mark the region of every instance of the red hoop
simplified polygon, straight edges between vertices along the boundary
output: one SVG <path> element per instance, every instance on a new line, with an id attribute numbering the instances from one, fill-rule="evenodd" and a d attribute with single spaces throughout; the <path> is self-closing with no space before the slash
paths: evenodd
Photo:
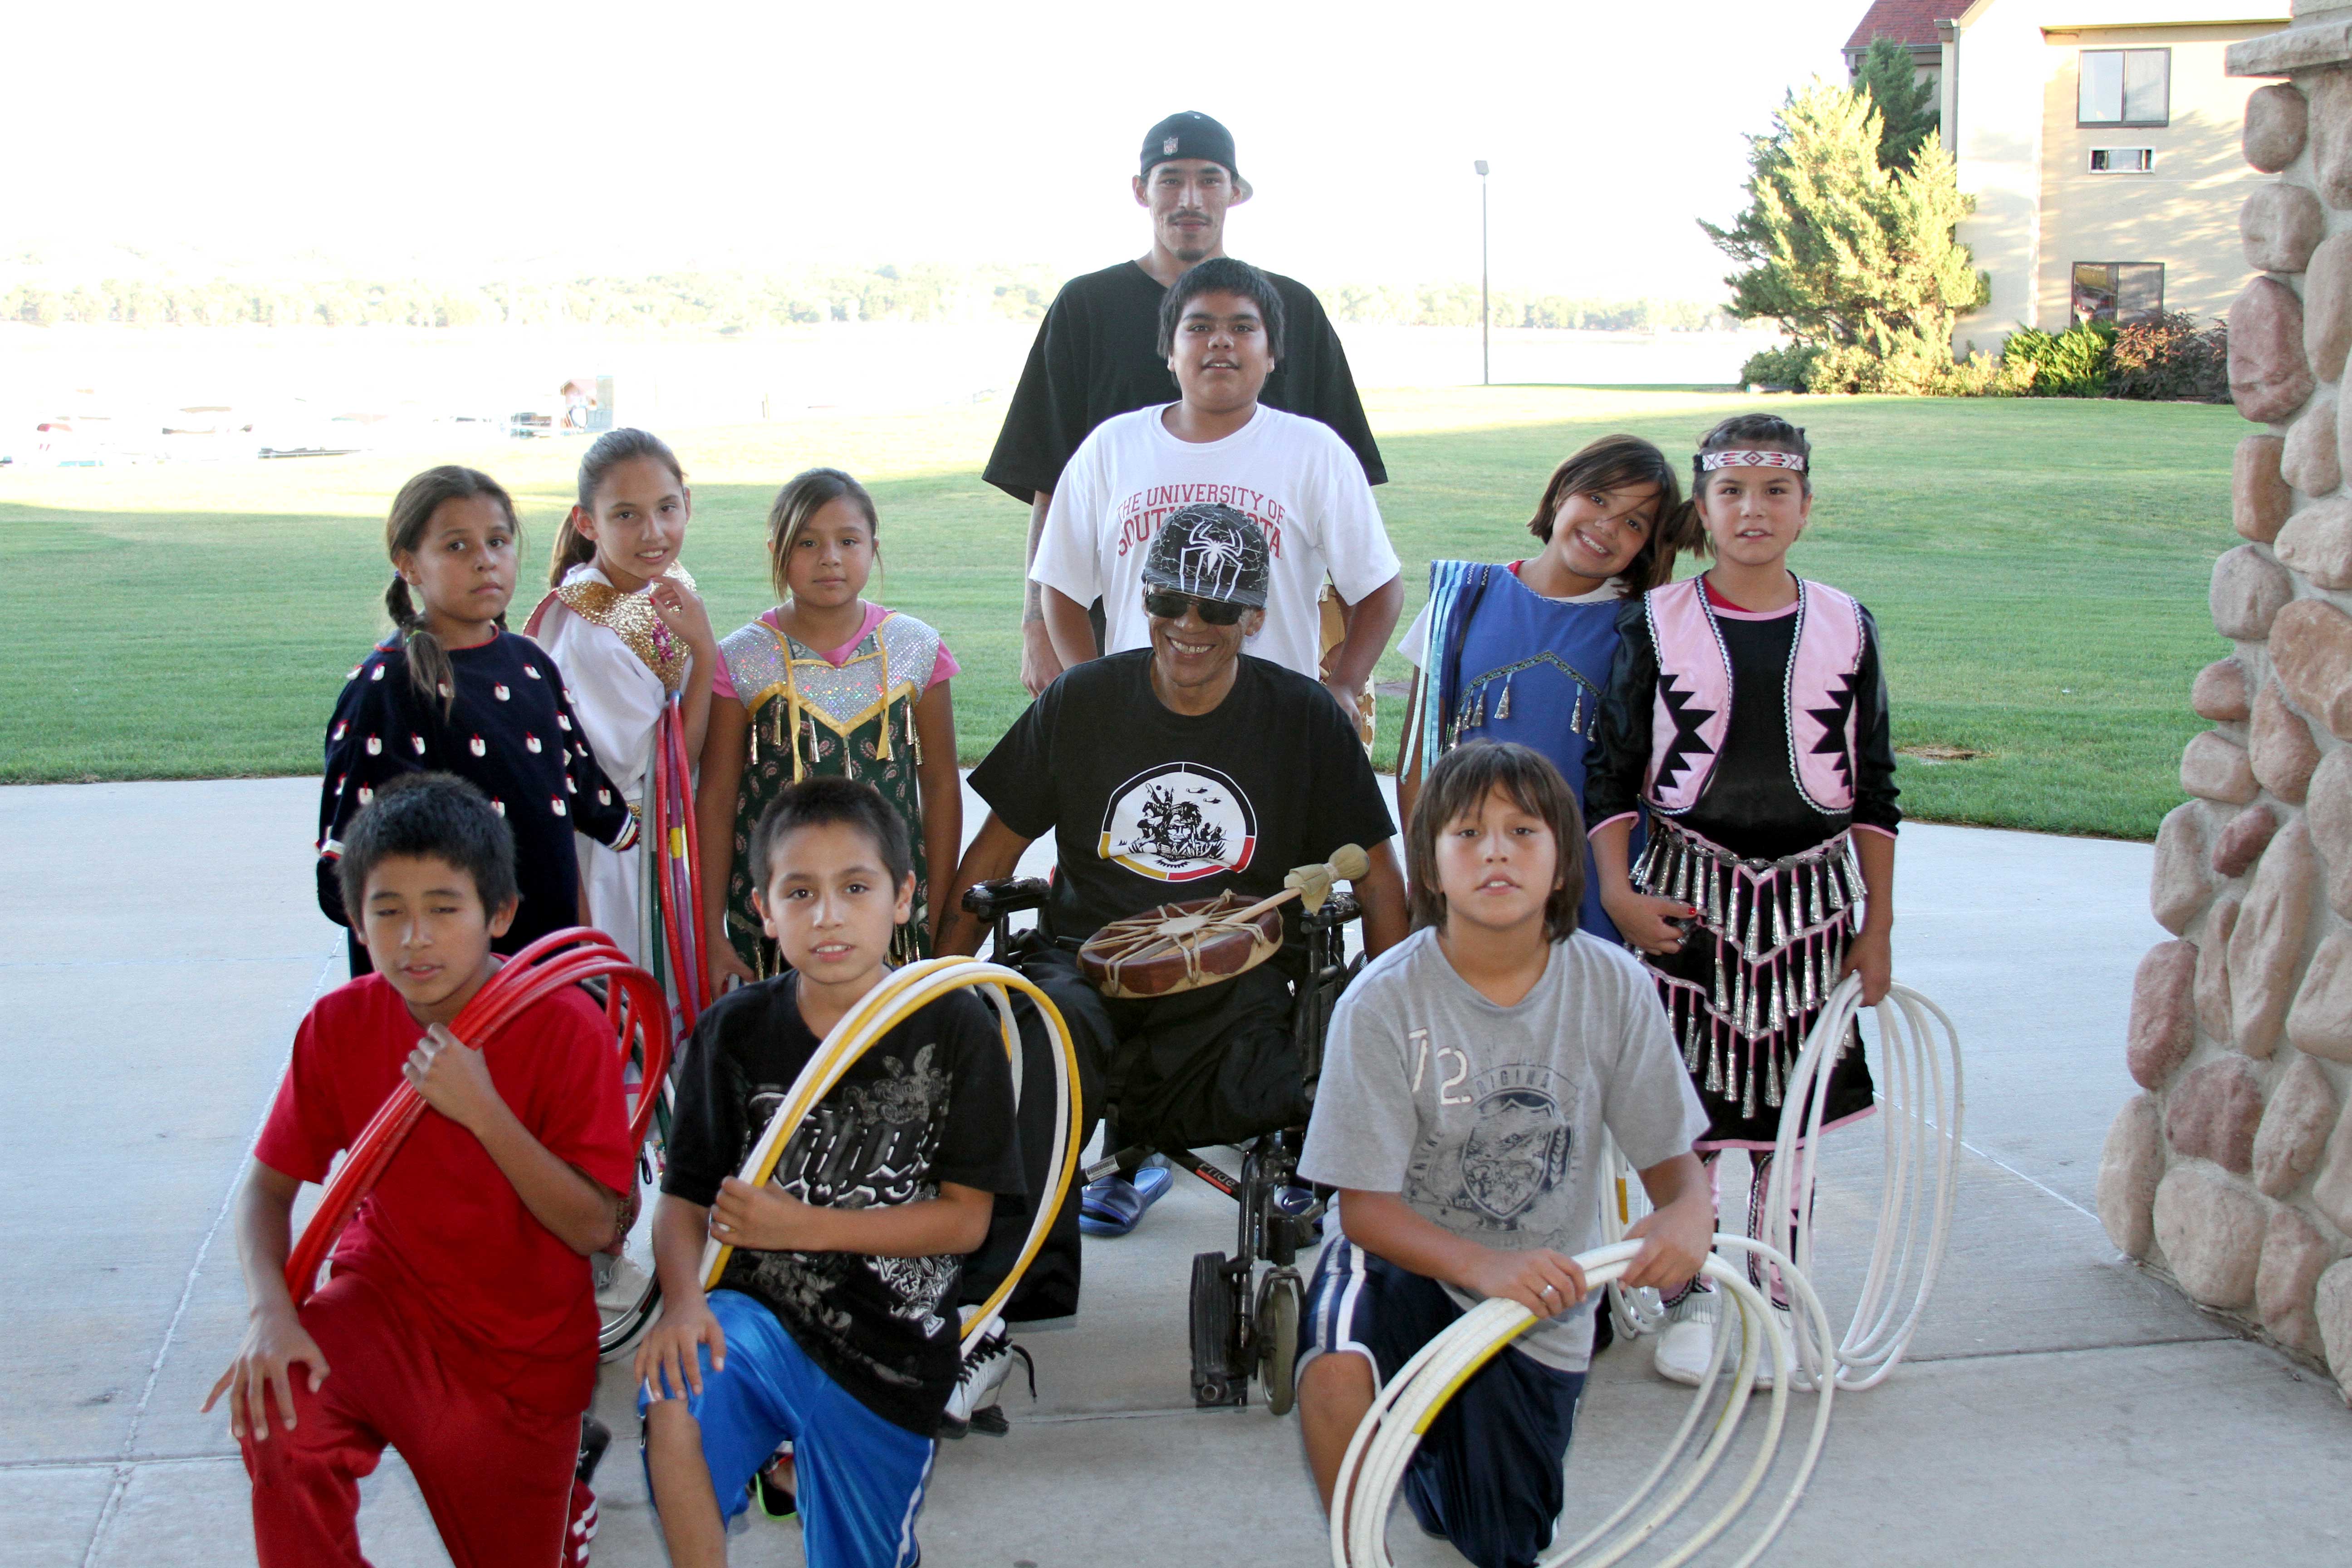
<path id="1" fill-rule="evenodd" d="M 609 977 L 606 1013 L 614 1029 L 623 1066 L 638 1047 L 645 1053 L 643 1082 L 630 1125 L 631 1149 L 642 1148 L 672 1049 L 667 1001 L 651 974 L 635 965 L 600 931 L 574 926 L 544 935 L 501 965 L 453 1021 L 450 1031 L 468 1047 L 479 1049 L 529 1008 L 564 988 L 601 975 Z M 404 1080 L 394 1089 L 354 1142 L 287 1262 L 287 1283 L 298 1307 L 307 1299 L 334 1243 L 427 1109 L 414 1087 Z"/>

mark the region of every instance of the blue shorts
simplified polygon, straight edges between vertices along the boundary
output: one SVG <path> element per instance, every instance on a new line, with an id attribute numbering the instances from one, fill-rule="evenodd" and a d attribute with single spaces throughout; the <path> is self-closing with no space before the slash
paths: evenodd
<path id="1" fill-rule="evenodd" d="M 1477 1568 L 1530 1568 L 1550 1544 L 1564 1502 L 1564 1466 L 1586 1374 L 1553 1370 L 1514 1348 L 1494 1358 L 1458 1390 L 1424 1433 L 1401 1488 L 1422 1528 L 1444 1537 Z M 1323 1249 L 1307 1293 L 1299 1373 L 1318 1354 L 1348 1350 L 1371 1362 L 1381 1385 L 1463 1312 L 1442 1285 L 1368 1253 L 1336 1235 Z"/>
<path id="2" fill-rule="evenodd" d="M 713 1372 L 708 1347 L 700 1347 L 703 1394 L 688 1396 L 722 1515 L 730 1521 L 748 1506 L 750 1483 L 783 1440 L 794 1443 L 795 1489 L 807 1562 L 814 1568 L 909 1568 L 920 1559 L 914 1532 L 936 1445 L 873 1413 L 819 1368 L 765 1305 L 743 1292 L 722 1289 L 710 1293 L 708 1302 L 725 1336 L 726 1370 Z M 641 1421 L 651 1399 L 642 1386 L 637 1400 Z"/>

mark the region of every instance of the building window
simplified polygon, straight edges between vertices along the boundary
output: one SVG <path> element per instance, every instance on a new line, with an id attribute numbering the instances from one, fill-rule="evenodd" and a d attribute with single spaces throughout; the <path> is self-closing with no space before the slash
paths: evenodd
<path id="1" fill-rule="evenodd" d="M 2122 326 L 2153 319 L 2163 311 L 2164 265 L 2145 263 L 2075 263 L 2073 268 L 2073 319 L 2075 323 L 2096 321 Z"/>
<path id="2" fill-rule="evenodd" d="M 2162 126 L 2168 124 L 2169 52 L 2168 48 L 2119 50 L 2084 50 L 2079 53 L 2078 125 Z"/>
<path id="3" fill-rule="evenodd" d="M 2094 174 L 2145 174 L 2153 172 L 2154 157 L 2153 148 L 2095 148 L 2089 151 L 2088 170 Z"/>

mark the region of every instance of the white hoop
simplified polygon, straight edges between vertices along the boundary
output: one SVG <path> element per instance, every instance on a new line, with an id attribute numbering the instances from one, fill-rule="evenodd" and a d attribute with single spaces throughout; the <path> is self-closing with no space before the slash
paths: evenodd
<path id="1" fill-rule="evenodd" d="M 1539 1560 L 1538 1568 L 1569 1568 L 1615 1533 L 1622 1536 L 1589 1562 L 1591 1568 L 1617 1563 L 1663 1528 L 1703 1486 L 1735 1436 L 1758 1374 L 1760 1352 L 1769 1351 L 1774 1370 L 1769 1413 L 1758 1454 L 1727 1504 L 1688 1540 L 1660 1561 L 1658 1568 L 1677 1568 L 1721 1535 L 1745 1509 L 1772 1468 L 1786 1421 L 1796 1350 L 1762 1295 L 1745 1277 L 1745 1269 L 1710 1254 L 1701 1268 L 1740 1308 L 1740 1357 L 1710 1436 L 1674 1485 L 1659 1493 L 1706 1413 L 1730 1338 L 1717 1333 L 1709 1366 L 1664 1455 L 1626 1501 L 1577 1542 Z M 1334 1568 L 1393 1568 L 1384 1540 L 1391 1504 L 1423 1434 L 1457 1389 L 1536 1320 L 1525 1307 L 1505 1299 L 1489 1299 L 1458 1319 L 1421 1350 L 1380 1393 L 1351 1439 L 1338 1473 L 1328 1536 Z M 1747 1568 L 1763 1553 L 1799 1502 L 1825 1440 L 1835 1388 L 1822 1389 L 1809 1439 L 1783 1501 L 1733 1568 Z M 1753 1255 L 1779 1268 L 1801 1320 L 1826 1343 L 1829 1321 L 1809 1283 L 1790 1258 L 1744 1236 L 1717 1235 L 1717 1247 Z M 1583 1253 L 1577 1259 L 1592 1287 L 1613 1282 L 1626 1271 L 1643 1244 L 1625 1242 Z M 1655 1495 L 1657 1502 L 1636 1524 L 1619 1528 Z"/>
<path id="2" fill-rule="evenodd" d="M 1832 1352 L 1835 1385 L 1851 1391 L 1870 1388 L 1885 1379 L 1900 1361 L 1934 1289 L 1948 1238 L 1963 1129 L 1962 1059 L 1956 1029 L 1947 1014 L 1921 994 L 1898 983 L 1877 1005 L 1885 1169 L 1875 1240 L 1853 1320 Z M 1805 1173 L 1806 1190 L 1791 1247 L 1800 1268 L 1812 1270 L 1812 1195 L 1826 1096 L 1814 1091 L 1805 1114 L 1782 1114 L 1764 1207 L 1765 1223 L 1778 1230 L 1791 1212 L 1790 1182 L 1800 1138 L 1814 1154 Z M 1861 977 L 1853 974 L 1833 989 L 1787 1083 L 1785 1105 L 1802 1108 L 1814 1084 L 1824 1082 L 1861 1008 Z M 1802 1386 L 1811 1388 L 1820 1382 L 1826 1338 L 1817 1342 L 1801 1321 L 1794 1333 Z M 1931 1215 L 1924 1245 L 1917 1237 L 1923 1210 Z M 1942 1066 L 1948 1056 L 1948 1093 Z"/>

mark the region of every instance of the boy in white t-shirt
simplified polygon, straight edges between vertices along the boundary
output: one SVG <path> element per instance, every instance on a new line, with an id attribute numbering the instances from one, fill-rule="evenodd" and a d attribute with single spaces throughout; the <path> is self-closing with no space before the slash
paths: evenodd
<path id="1" fill-rule="evenodd" d="M 1057 484 L 1030 574 L 1040 584 L 1049 634 L 1065 668 L 1107 653 L 1150 646 L 1139 574 L 1147 546 L 1168 519 L 1186 508 L 1220 505 L 1246 515 L 1266 536 L 1272 561 L 1265 624 L 1244 649 L 1325 683 L 1350 716 L 1402 605 L 1400 566 L 1357 458 L 1337 434 L 1318 422 L 1259 404 L 1259 394 L 1282 353 L 1283 301 L 1266 277 L 1245 262 L 1218 257 L 1182 274 L 1162 300 L 1160 343 L 1181 392 L 1181 401 L 1123 414 L 1099 424 L 1073 456 Z M 1346 609 L 1347 637 L 1324 658 L 1317 598 L 1327 574 Z M 1099 647 L 1087 608 L 1100 597 L 1106 634 Z"/>
<path id="2" fill-rule="evenodd" d="M 1563 1469 L 1592 1343 L 1594 1310 L 1574 1255 L 1598 1245 L 1604 1128 L 1636 1169 L 1655 1208 L 1628 1233 L 1644 1242 L 1625 1283 L 1676 1289 L 1700 1268 L 1713 1239 L 1712 1194 L 1692 1145 L 1708 1125 L 1643 969 L 1626 951 L 1576 929 L 1584 877 L 1580 816 L 1564 779 L 1540 753 L 1516 743 L 1472 741 L 1447 753 L 1431 772 L 1407 829 L 1413 933 L 1369 964 L 1339 1001 L 1298 1173 L 1336 1189 L 1339 1231 L 1325 1244 L 1307 1297 L 1297 1371 L 1302 1436 L 1327 1510 L 1343 1455 L 1378 1386 L 1481 1298 L 1516 1300 L 1542 1320 L 1469 1378 L 1428 1428 L 1403 1479 L 1403 1495 L 1423 1528 L 1444 1536 L 1478 1568 L 1528 1568 L 1547 1550 L 1564 1500 Z"/>

